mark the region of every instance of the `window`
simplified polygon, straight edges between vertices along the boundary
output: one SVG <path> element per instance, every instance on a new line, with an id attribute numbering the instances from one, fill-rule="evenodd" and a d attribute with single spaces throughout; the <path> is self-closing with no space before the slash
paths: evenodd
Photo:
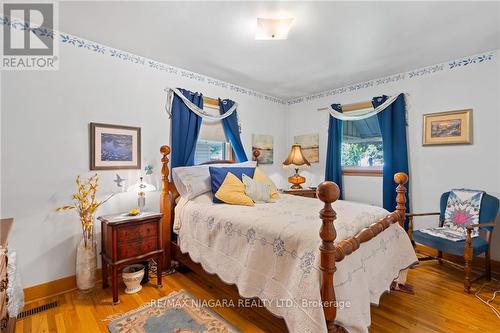
<path id="1" fill-rule="evenodd" d="M 207 121 L 203 119 L 195 151 L 194 163 L 197 165 L 206 162 L 216 160 L 231 160 L 233 159 L 231 147 L 226 137 L 222 123 L 222 121 Z M 218 100 L 204 98 L 204 111 L 213 115 L 218 115 L 219 111 Z"/>
<path id="2" fill-rule="evenodd" d="M 226 160 L 231 159 L 229 151 L 230 152 L 231 150 L 229 142 L 218 141 L 214 141 L 199 139 L 197 142 L 195 153 L 195 159 L 194 163 L 197 165 L 208 161 L 221 160 Z"/>
<path id="3" fill-rule="evenodd" d="M 366 119 L 353 121 L 343 121 L 342 161 L 343 173 L 346 175 L 380 175 L 384 161 L 383 158 L 382 139 L 380 129 L 378 122 L 377 116 L 373 116 Z"/>

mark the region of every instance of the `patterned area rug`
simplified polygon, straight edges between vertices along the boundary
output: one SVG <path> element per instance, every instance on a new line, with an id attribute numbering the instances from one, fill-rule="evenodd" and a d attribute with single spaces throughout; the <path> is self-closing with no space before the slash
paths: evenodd
<path id="1" fill-rule="evenodd" d="M 205 306 L 199 301 L 194 298 L 186 291 L 180 290 L 160 299 L 152 301 L 146 305 L 126 313 L 119 318 L 111 322 L 108 326 L 110 333 L 209 333 L 234 333 L 238 331 L 217 314 Z"/>

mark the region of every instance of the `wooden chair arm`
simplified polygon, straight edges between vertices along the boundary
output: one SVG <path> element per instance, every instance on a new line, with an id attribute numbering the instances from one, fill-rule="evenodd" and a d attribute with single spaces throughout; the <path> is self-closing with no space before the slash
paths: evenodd
<path id="1" fill-rule="evenodd" d="M 485 223 L 481 223 L 468 225 L 466 228 L 467 230 L 467 232 L 472 232 L 473 229 L 477 227 L 493 227 L 495 226 L 495 222 L 489 222 Z"/>
<path id="2" fill-rule="evenodd" d="M 436 216 L 441 214 L 438 212 L 431 212 L 429 213 L 408 213 L 404 215 L 409 219 L 408 228 L 408 233 L 410 237 L 411 238 L 412 238 L 413 228 L 413 219 L 414 217 L 431 216 Z M 439 227 L 442 227 L 444 222 L 444 221 L 440 219 L 439 223 Z"/>
<path id="3" fill-rule="evenodd" d="M 406 214 L 406 217 L 414 217 L 427 216 L 440 215 L 440 213 L 438 212 L 433 212 L 431 213 L 410 213 Z"/>

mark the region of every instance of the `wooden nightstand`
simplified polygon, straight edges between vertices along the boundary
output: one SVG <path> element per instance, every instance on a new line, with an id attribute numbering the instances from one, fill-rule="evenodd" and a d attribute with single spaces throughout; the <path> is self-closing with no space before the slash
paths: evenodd
<path id="1" fill-rule="evenodd" d="M 111 265 L 113 304 L 119 304 L 118 293 L 118 273 L 119 269 L 127 265 L 154 258 L 157 258 L 157 283 L 158 287 L 162 287 L 162 265 L 164 258 L 164 253 L 161 240 L 161 222 L 162 214 L 158 213 L 143 213 L 136 216 L 128 216 L 125 214 L 120 214 L 97 217 L 101 222 L 101 247 L 103 288 L 108 288 L 108 270 Z"/>
<path id="2" fill-rule="evenodd" d="M 283 190 L 283 192 L 281 193 L 294 195 L 312 198 L 316 198 L 316 190 L 315 190 L 307 188 L 305 189 L 289 189 Z"/>

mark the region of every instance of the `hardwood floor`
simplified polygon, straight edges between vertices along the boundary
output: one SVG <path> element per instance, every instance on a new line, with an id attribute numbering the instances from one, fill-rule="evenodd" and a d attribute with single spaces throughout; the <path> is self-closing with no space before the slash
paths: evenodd
<path id="1" fill-rule="evenodd" d="M 435 262 L 426 262 L 409 272 L 409 283 L 415 287 L 416 295 L 410 295 L 397 292 L 383 295 L 379 307 L 372 306 L 372 325 L 369 332 L 444 332 L 475 332 L 488 333 L 500 332 L 500 321 L 491 310 L 477 300 L 473 294 L 467 295 L 463 293 L 462 272 L 446 264 L 439 264 Z M 59 307 L 17 321 L 17 332 L 29 333 L 34 332 L 108 332 L 107 325 L 112 318 L 133 309 L 151 300 L 165 296 L 174 290 L 185 289 L 198 298 L 206 300 L 228 298 L 234 299 L 238 297 L 233 287 L 225 285 L 217 279 L 206 274 L 201 276 L 188 272 L 164 277 L 163 288 L 157 289 L 152 285 L 146 285 L 139 294 L 125 295 L 120 287 L 120 297 L 121 303 L 115 306 L 111 306 L 111 290 L 98 288 L 93 293 L 85 294 L 75 291 L 47 299 L 33 302 L 27 305 L 27 309 L 55 300 L 59 302 Z M 220 315 L 243 332 L 285 332 L 286 328 L 283 320 L 275 318 L 262 308 L 246 309 L 214 308 Z M 495 304 L 500 309 L 500 299 L 496 299 Z M 478 288 L 482 282 L 474 284 L 473 288 Z M 491 296 L 491 290 L 486 290 L 488 296 Z"/>

